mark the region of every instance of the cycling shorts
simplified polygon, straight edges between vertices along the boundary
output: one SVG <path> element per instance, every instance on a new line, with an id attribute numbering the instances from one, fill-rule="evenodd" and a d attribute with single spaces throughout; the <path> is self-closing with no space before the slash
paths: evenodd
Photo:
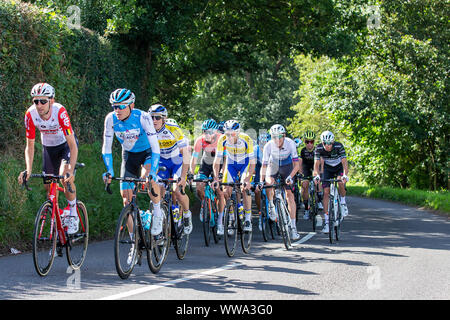
<path id="1" fill-rule="evenodd" d="M 329 188 L 330 186 L 330 182 L 324 180 L 332 179 L 343 175 L 343 167 L 341 162 L 340 164 L 334 167 L 326 164 L 324 166 L 323 178 L 322 185 L 323 188 Z"/>
<path id="2" fill-rule="evenodd" d="M 70 158 L 70 149 L 67 142 L 64 143 L 57 146 L 43 146 L 42 156 L 43 160 L 43 171 L 47 174 L 59 175 L 62 161 L 69 162 Z M 44 184 L 51 184 L 51 179 L 44 178 Z"/>
<path id="3" fill-rule="evenodd" d="M 131 152 L 123 150 L 122 155 L 122 161 L 120 175 L 122 177 L 128 177 L 137 178 L 141 177 L 141 166 L 148 165 L 146 164 L 151 164 L 151 160 L 152 152 L 150 147 L 149 149 L 139 152 Z M 120 181 L 120 190 L 134 189 L 134 183 Z"/>
<path id="4" fill-rule="evenodd" d="M 240 164 L 227 164 L 227 167 L 225 168 L 222 182 L 225 183 L 239 182 L 239 176 L 238 174 L 240 174 L 241 179 L 240 181 L 243 182 L 243 181 L 246 177 L 248 173 L 249 167 L 249 159 L 247 158 L 244 163 Z"/>
<path id="5" fill-rule="evenodd" d="M 177 161 L 175 162 L 170 159 L 160 158 L 159 166 L 161 167 L 165 167 L 165 171 L 161 170 L 158 173 L 158 180 L 163 179 L 171 179 L 171 178 L 175 179 L 181 176 L 182 166 L 183 162 L 181 161 Z"/>

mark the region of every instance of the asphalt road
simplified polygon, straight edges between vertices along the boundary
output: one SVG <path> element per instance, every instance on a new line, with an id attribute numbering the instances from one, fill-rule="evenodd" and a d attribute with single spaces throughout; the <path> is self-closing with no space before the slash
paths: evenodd
<path id="1" fill-rule="evenodd" d="M 223 242 L 205 247 L 198 215 L 194 215 L 194 227 L 187 255 L 183 261 L 179 261 L 172 246 L 168 259 L 159 274 L 151 274 L 144 258 L 142 266 L 137 266 L 128 280 L 121 280 L 115 271 L 112 241 L 94 242 L 89 244 L 86 261 L 79 272 L 73 272 L 67 265 L 66 258 L 56 258 L 50 274 L 43 279 L 35 273 L 31 253 L 0 257 L 0 299 L 56 299 L 79 300 L 111 299 L 214 300 L 277 300 L 338 299 L 353 300 L 392 299 L 450 299 L 450 221 L 448 217 L 439 216 L 426 211 L 390 202 L 352 197 L 348 197 L 349 215 L 344 222 L 341 241 L 337 244 L 330 245 L 326 234 L 312 233 L 310 222 L 299 222 L 302 239 L 289 251 L 285 250 L 280 239 L 264 242 L 257 226 L 257 219 L 253 219 L 254 237 L 250 254 L 243 254 L 240 247 L 232 259 L 226 255 Z"/>

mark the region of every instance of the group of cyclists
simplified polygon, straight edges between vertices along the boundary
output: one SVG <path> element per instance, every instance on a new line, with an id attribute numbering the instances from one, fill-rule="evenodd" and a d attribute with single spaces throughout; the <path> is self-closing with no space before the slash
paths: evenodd
<path id="1" fill-rule="evenodd" d="M 305 209 L 303 219 L 309 219 L 308 190 L 311 176 L 319 189 L 319 208 L 323 208 L 324 222 L 323 233 L 328 232 L 328 201 L 330 190 L 329 178 L 340 177 L 339 190 L 343 216 L 348 214 L 345 198 L 345 184 L 348 180 L 348 168 L 344 146 L 336 141 L 332 132 L 324 131 L 320 137 L 320 143 L 315 144 L 315 133 L 309 130 L 302 136 L 305 145 L 298 154 L 298 150 L 301 140 L 287 137 L 286 129 L 280 124 L 273 125 L 268 132 L 261 134 L 255 142 L 246 134 L 238 121 L 230 120 L 219 123 L 212 119 L 205 120 L 202 124 L 202 134 L 195 141 L 191 152 L 189 141 L 175 120 L 168 117 L 168 109 L 161 104 L 154 104 L 146 111 L 135 108 L 135 95 L 131 90 L 120 88 L 111 92 L 109 101 L 113 110 L 105 117 L 102 150 L 102 156 L 106 169 L 102 177 L 105 183 L 110 183 L 115 174 L 113 167 L 112 145 L 115 136 L 122 146 L 122 157 L 119 177 L 145 178 L 152 190 L 159 190 L 156 194 L 148 192 L 153 204 L 151 235 L 156 236 L 162 232 L 163 216 L 161 208 L 162 197 L 165 193 L 165 186 L 161 179 L 177 179 L 174 189 L 174 197 L 182 209 L 184 233 L 191 234 L 193 227 L 189 198 L 183 191 L 188 181 L 196 175 L 202 179 L 212 178 L 218 201 L 217 234 L 224 235 L 223 217 L 226 200 L 231 195 L 232 187 L 228 185 L 221 188 L 220 183 L 242 182 L 243 209 L 245 214 L 244 231 L 252 231 L 252 198 L 250 190 L 254 190 L 257 209 L 261 210 L 260 201 L 262 186 L 273 185 L 279 177 L 286 183 L 285 189 L 291 223 L 291 239 L 295 241 L 300 238 L 297 228 L 296 214 L 299 204 L 291 190 L 297 177 L 304 178 L 301 182 L 302 200 Z M 62 182 L 71 212 L 65 220 L 68 234 L 77 233 L 79 222 L 75 207 L 77 192 L 68 192 L 67 183 L 75 190 L 75 166 L 78 155 L 78 141 L 75 135 L 66 108 L 55 101 L 55 89 L 47 83 L 38 83 L 31 90 L 32 104 L 25 113 L 26 143 L 25 154 L 26 170 L 19 175 L 18 180 L 21 185 L 32 173 L 34 154 L 35 128 L 39 128 L 43 150 L 43 169 L 45 173 L 65 176 Z M 120 181 L 120 191 L 124 207 L 132 200 L 134 183 Z M 277 218 L 274 203 L 274 191 L 270 188 L 266 189 L 269 216 L 274 222 Z M 204 199 L 204 183 L 197 183 L 196 190 L 200 199 Z M 48 192 L 48 182 L 43 180 Z"/>

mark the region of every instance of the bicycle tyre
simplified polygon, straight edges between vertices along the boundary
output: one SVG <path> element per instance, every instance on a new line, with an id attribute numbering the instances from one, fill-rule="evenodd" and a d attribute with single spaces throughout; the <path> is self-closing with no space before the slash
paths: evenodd
<path id="1" fill-rule="evenodd" d="M 138 237 L 137 222 L 136 216 L 133 212 L 133 208 L 128 203 L 122 210 L 117 223 L 114 239 L 114 251 L 116 271 L 121 279 L 127 279 L 133 270 L 137 256 Z M 133 238 L 131 238 L 130 234 L 133 234 Z M 131 259 L 128 258 L 131 253 Z"/>
<path id="2" fill-rule="evenodd" d="M 335 230 L 334 206 L 334 200 L 332 195 L 330 193 L 329 208 L 328 206 L 329 226 L 329 238 L 330 244 L 334 244 Z"/>
<path id="3" fill-rule="evenodd" d="M 237 242 L 238 231 L 237 224 L 237 215 L 235 212 L 236 208 L 235 205 L 234 200 L 230 199 L 226 203 L 224 217 L 224 239 L 226 252 L 229 257 L 233 257 L 235 253 Z M 233 232 L 229 235 L 229 231 Z"/>
<path id="4" fill-rule="evenodd" d="M 266 202 L 266 196 L 263 194 L 261 194 L 261 211 L 260 215 L 261 225 L 261 230 L 264 242 L 268 242 L 269 238 L 269 232 L 272 230 L 269 230 L 270 226 L 269 227 L 269 222 L 270 218 L 268 216 Z"/>
<path id="5" fill-rule="evenodd" d="M 68 264 L 75 270 L 79 269 L 82 265 L 86 257 L 88 245 L 89 231 L 89 226 L 88 215 L 86 207 L 83 202 L 77 200 L 77 212 L 79 219 L 80 223 L 78 232 L 72 235 L 68 235 L 67 239 L 66 250 Z"/>
<path id="6" fill-rule="evenodd" d="M 244 253 L 249 253 L 251 245 L 252 239 L 252 231 L 245 231 L 243 230 L 245 221 L 245 218 L 239 218 L 239 220 L 240 228 L 239 226 L 240 232 L 240 236 L 241 246 Z"/>
<path id="7" fill-rule="evenodd" d="M 210 215 L 211 211 L 210 204 L 210 199 L 209 199 L 205 197 L 202 204 L 201 208 L 202 212 L 201 213 L 203 216 L 203 222 L 202 224 L 204 237 L 205 245 L 208 247 L 210 243 L 210 237 L 211 235 L 210 230 L 211 232 L 210 225 Z"/>
<path id="8" fill-rule="evenodd" d="M 173 227 L 172 229 L 173 235 L 175 251 L 177 256 L 179 260 L 183 260 L 187 252 L 187 251 L 189 240 L 190 235 L 185 233 L 184 232 L 184 227 L 179 228 L 175 226 L 175 224 L 173 220 L 171 222 Z M 181 211 L 181 206 L 180 209 Z M 183 222 L 183 217 L 182 220 Z"/>
<path id="9" fill-rule="evenodd" d="M 291 248 L 290 244 L 289 231 L 287 226 L 286 217 L 283 206 L 281 204 L 280 199 L 275 199 L 275 207 L 277 211 L 278 215 L 278 222 L 283 241 L 285 247 L 288 251 Z"/>
<path id="10" fill-rule="evenodd" d="M 55 256 L 57 235 L 56 237 L 56 221 L 52 221 L 52 211 L 53 205 L 48 199 L 41 206 L 36 215 L 34 227 L 32 256 L 35 268 L 38 274 L 43 277 L 48 274 L 53 264 Z"/>
<path id="11" fill-rule="evenodd" d="M 155 274 L 159 272 L 162 266 L 167 258 L 170 244 L 171 219 L 167 217 L 170 215 L 168 207 L 165 203 L 161 205 L 161 213 L 163 217 L 163 223 L 162 234 L 155 236 L 150 235 L 151 241 L 150 239 L 151 246 L 150 254 L 147 255 L 147 260 L 150 270 Z"/>

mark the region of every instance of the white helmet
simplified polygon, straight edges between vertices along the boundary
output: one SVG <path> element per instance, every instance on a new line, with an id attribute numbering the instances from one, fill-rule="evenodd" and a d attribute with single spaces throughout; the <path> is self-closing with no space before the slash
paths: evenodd
<path id="1" fill-rule="evenodd" d="M 229 120 L 224 123 L 224 130 L 227 131 L 232 131 L 239 132 L 241 128 L 241 127 L 238 121 L 234 120 Z"/>
<path id="2" fill-rule="evenodd" d="M 151 115 L 160 115 L 164 117 L 165 118 L 167 118 L 168 114 L 167 109 L 163 106 L 160 104 L 153 104 L 149 109 L 149 113 L 150 111 Z"/>
<path id="3" fill-rule="evenodd" d="M 176 120 L 171 118 L 169 118 L 165 120 L 165 123 L 170 125 L 174 125 L 178 126 L 178 124 Z"/>
<path id="4" fill-rule="evenodd" d="M 321 142 L 324 143 L 329 144 L 333 143 L 335 138 L 333 133 L 330 131 L 323 131 L 321 135 Z"/>
<path id="5" fill-rule="evenodd" d="M 279 124 L 274 124 L 270 129 L 270 135 L 276 135 L 285 134 L 286 132 L 285 127 Z"/>
<path id="6" fill-rule="evenodd" d="M 47 83 L 38 83 L 32 88 L 31 92 L 31 96 L 33 97 L 40 96 L 44 96 L 50 98 L 54 98 L 55 94 L 55 90 L 52 86 Z"/>

